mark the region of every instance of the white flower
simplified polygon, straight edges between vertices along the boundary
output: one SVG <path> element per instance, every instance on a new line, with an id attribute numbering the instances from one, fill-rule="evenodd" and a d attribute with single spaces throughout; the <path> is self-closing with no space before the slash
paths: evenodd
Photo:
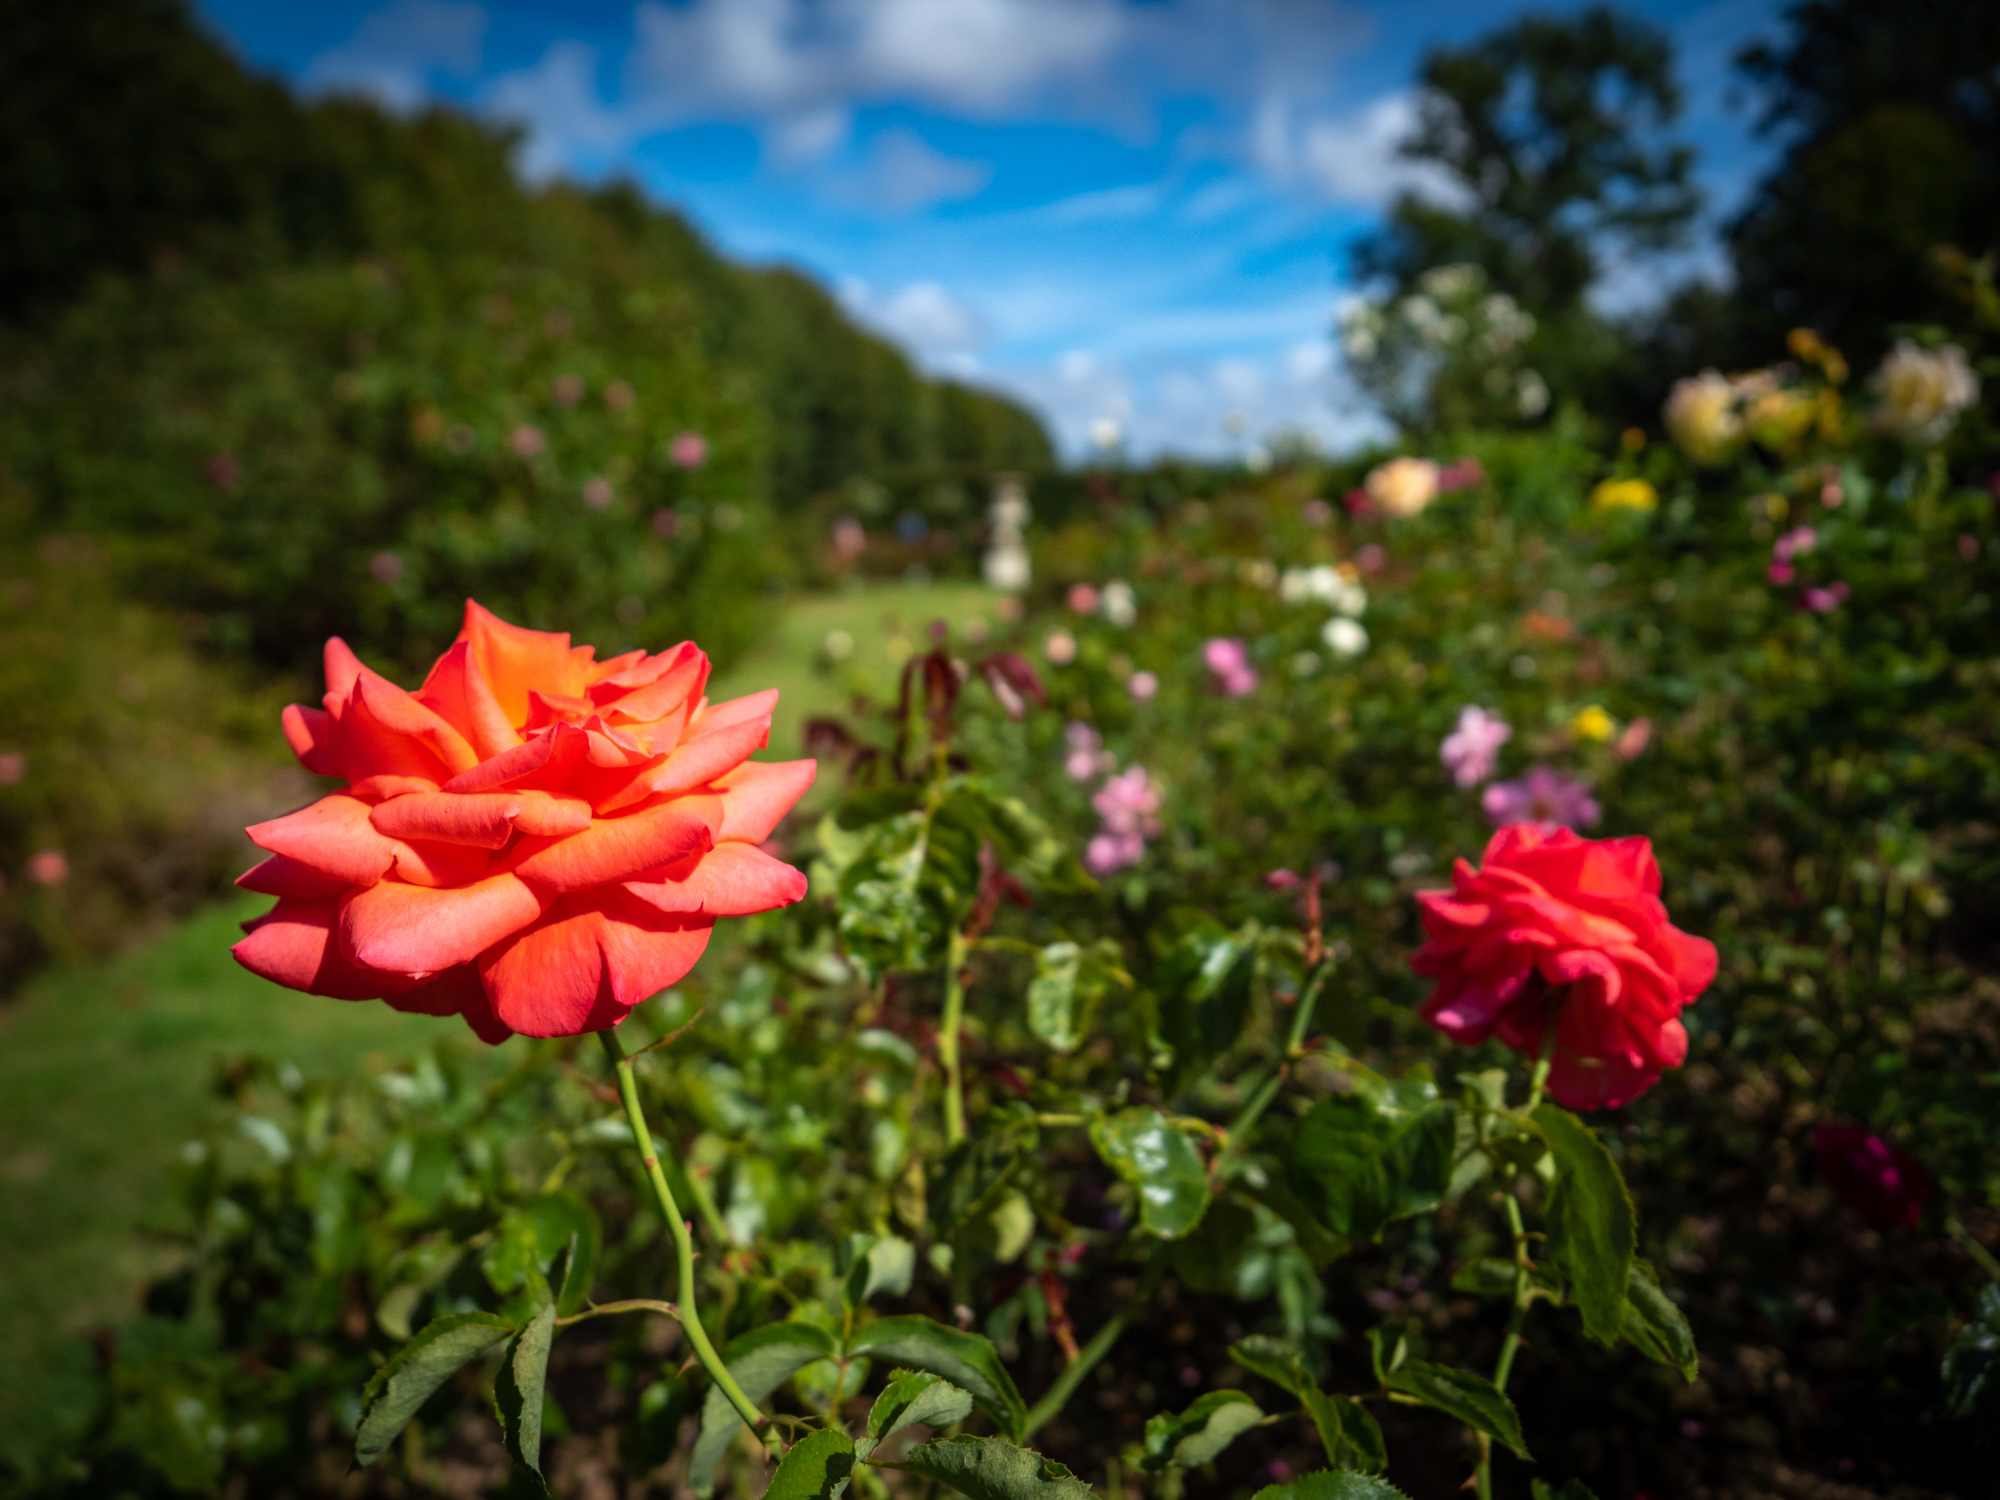
<path id="1" fill-rule="evenodd" d="M 1890 434 L 1909 443 L 1927 445 L 1943 441 L 1959 414 L 1975 403 L 1979 393 L 1979 381 L 1959 345 L 1946 345 L 1934 350 L 1924 350 L 1907 338 L 1900 339 L 1884 360 L 1874 380 L 1881 397 L 1875 416 L 1878 426 Z"/>
<path id="2" fill-rule="evenodd" d="M 1517 382 L 1517 406 L 1522 417 L 1531 419 L 1539 416 L 1546 411 L 1550 401 L 1550 391 L 1545 381 L 1534 370 L 1524 370 L 1519 376 Z"/>
<path id="3" fill-rule="evenodd" d="M 1350 359 L 1363 362 L 1372 358 L 1378 349 L 1377 335 L 1365 328 L 1353 328 L 1343 333 L 1342 344 L 1343 350 Z"/>
<path id="4" fill-rule="evenodd" d="M 1018 592 L 1027 588 L 1032 579 L 1031 559 L 1028 549 L 1017 541 L 994 546 L 985 553 L 982 562 L 982 570 L 986 583 L 992 588 L 1005 592 Z"/>
<path id="5" fill-rule="evenodd" d="M 1478 265 L 1469 263 L 1456 263 L 1434 268 L 1424 273 L 1419 279 L 1419 285 L 1423 291 L 1439 301 L 1449 302 L 1461 300 L 1478 293 L 1486 284 L 1485 274 Z"/>
<path id="6" fill-rule="evenodd" d="M 1368 632 L 1358 621 L 1344 616 L 1336 616 L 1328 621 L 1322 630 L 1322 638 L 1329 649 L 1338 656 L 1345 658 L 1357 657 L 1367 649 L 1369 642 Z"/>
<path id="7" fill-rule="evenodd" d="M 1136 621 L 1136 599 L 1132 585 L 1122 580 L 1112 580 L 1107 582 L 1100 594 L 1099 611 L 1108 622 L 1119 628 L 1129 628 Z"/>

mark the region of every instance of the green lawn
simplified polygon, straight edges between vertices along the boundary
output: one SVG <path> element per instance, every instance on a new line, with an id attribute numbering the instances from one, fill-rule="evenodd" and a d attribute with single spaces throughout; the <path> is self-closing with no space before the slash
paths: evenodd
<path id="1" fill-rule="evenodd" d="M 170 1161 L 207 1106 L 217 1063 L 250 1050 L 293 1063 L 310 1076 L 354 1068 L 370 1055 L 405 1056 L 437 1034 L 464 1035 L 458 1024 L 404 1016 L 382 1007 L 299 996 L 259 981 L 228 959 L 238 921 L 267 904 L 257 898 L 213 909 L 96 967 L 44 976 L 0 1008 L 0 1433 L 41 1439 L 78 1418 L 88 1390 L 89 1352 L 77 1335 L 114 1322 L 132 1310 L 134 1289 L 161 1261 L 141 1231 L 170 1211 L 165 1187 Z M 845 712 L 851 691 L 892 694 L 901 659 L 925 642 L 928 623 L 943 618 L 960 641 L 964 624 L 989 610 L 992 595 L 971 585 L 888 586 L 793 601 L 775 624 L 771 639 L 711 690 L 717 699 L 776 685 L 782 693 L 770 756 L 798 756 L 803 722 L 814 714 Z M 846 631 L 855 645 L 837 674 L 816 662 L 830 631 Z"/>

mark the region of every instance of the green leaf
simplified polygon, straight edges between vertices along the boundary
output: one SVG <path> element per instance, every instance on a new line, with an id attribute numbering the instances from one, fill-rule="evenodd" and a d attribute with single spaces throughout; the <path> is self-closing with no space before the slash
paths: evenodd
<path id="1" fill-rule="evenodd" d="M 1537 1478 L 1531 1481 L 1531 1492 L 1534 1500 L 1597 1500 L 1595 1494 L 1579 1480 L 1572 1477 L 1564 1481 L 1560 1488 L 1551 1487 L 1545 1480 Z"/>
<path id="2" fill-rule="evenodd" d="M 822 1329 L 802 1322 L 786 1322 L 762 1326 L 732 1341 L 723 1355 L 725 1365 L 753 1404 L 763 1400 L 800 1369 L 813 1362 L 839 1353 L 833 1338 Z M 689 1483 L 703 1498 L 714 1492 L 714 1469 L 743 1425 L 742 1419 L 721 1389 L 711 1384 L 704 1398 L 700 1428 L 689 1466 Z"/>
<path id="3" fill-rule="evenodd" d="M 1037 951 L 1036 970 L 1027 990 L 1027 1018 L 1030 1031 L 1057 1052 L 1073 1051 L 1082 1041 L 1079 998 L 1079 974 L 1082 967 L 1082 949 L 1075 942 L 1058 942 Z"/>
<path id="4" fill-rule="evenodd" d="M 857 1457 L 855 1444 L 846 1433 L 834 1428 L 816 1430 L 797 1442 L 785 1453 L 766 1491 L 763 1500 L 837 1500 L 846 1489 Z"/>
<path id="5" fill-rule="evenodd" d="M 1298 1127 L 1288 1158 L 1289 1177 L 1299 1194 L 1335 1233 L 1371 1240 L 1391 1221 L 1437 1208 L 1450 1188 L 1456 1133 L 1456 1107 L 1436 1101 L 1428 1080 L 1408 1080 L 1375 1093 L 1358 1092 L 1327 1096 L 1312 1107 Z"/>
<path id="6" fill-rule="evenodd" d="M 1450 1283 L 1451 1290 L 1470 1296 L 1490 1298 L 1512 1298 L 1516 1287 L 1517 1269 L 1513 1262 L 1494 1258 L 1479 1258 L 1464 1264 L 1453 1276 Z"/>
<path id="7" fill-rule="evenodd" d="M 1178 1073 L 1184 1078 L 1197 1077 L 1234 1045 L 1247 1019 L 1256 963 L 1254 931 L 1231 933 L 1209 916 L 1198 917 L 1162 954 L 1154 978 L 1166 1037 L 1175 1051 Z"/>
<path id="8" fill-rule="evenodd" d="M 461 1367 L 507 1337 L 514 1330 L 507 1321 L 485 1311 L 450 1314 L 432 1321 L 375 1373 L 362 1393 L 356 1437 L 356 1461 L 365 1466 L 379 1458 L 427 1399 Z"/>
<path id="9" fill-rule="evenodd" d="M 514 1337 L 496 1381 L 494 1401 L 507 1451 L 518 1462 L 541 1478 L 540 1458 L 547 1366 L 553 1339 L 557 1309 L 549 1303 Z"/>
<path id="10" fill-rule="evenodd" d="M 857 1233 L 848 1236 L 842 1253 L 849 1261 L 842 1285 L 842 1304 L 850 1310 L 863 1305 L 879 1291 L 898 1296 L 908 1293 L 914 1270 L 915 1250 L 909 1241 L 894 1235 L 875 1236 Z"/>
<path id="11" fill-rule="evenodd" d="M 1615 1343 L 1624 1328 L 1626 1299 L 1635 1238 L 1633 1208 L 1621 1173 L 1597 1136 L 1573 1114 L 1545 1101 L 1532 1114 L 1553 1154 L 1557 1174 L 1547 1217 L 1551 1258 L 1564 1275 L 1590 1337 L 1608 1346 Z"/>
<path id="12" fill-rule="evenodd" d="M 1057 942 L 1036 950 L 1036 971 L 1027 991 L 1027 1017 L 1029 1029 L 1056 1052 L 1073 1051 L 1085 1037 L 1094 1006 L 1112 985 L 1131 986 L 1131 979 L 1120 966 L 1121 955 L 1116 944 L 1107 940 L 1087 948 L 1073 942 Z"/>
<path id="13" fill-rule="evenodd" d="M 561 1256 L 557 1298 L 560 1314 L 567 1317 L 582 1309 L 593 1284 L 601 1246 L 601 1227 L 595 1210 L 579 1195 L 565 1190 L 541 1194 L 525 1206 L 525 1214 L 533 1229 L 538 1258 L 555 1277 Z"/>
<path id="14" fill-rule="evenodd" d="M 1000 1438 L 959 1436 L 930 1441 L 912 1449 L 898 1463 L 883 1465 L 927 1477 L 975 1500 L 1095 1500 L 1094 1492 L 1060 1463 Z"/>
<path id="15" fill-rule="evenodd" d="M 966 1419 L 974 1404 L 969 1393 L 928 1371 L 901 1369 L 892 1372 L 889 1384 L 877 1398 L 868 1416 L 865 1453 L 898 1431 L 915 1423 L 943 1429 Z"/>
<path id="16" fill-rule="evenodd" d="M 1264 1413 L 1249 1396 L 1237 1390 L 1219 1390 L 1198 1398 L 1185 1412 L 1156 1414 L 1146 1424 L 1142 1467 L 1153 1473 L 1169 1467 L 1196 1468 L 1211 1462 L 1234 1438 L 1263 1421 Z"/>
<path id="17" fill-rule="evenodd" d="M 1942 1384 L 1946 1414 L 1959 1421 L 1980 1420 L 1991 1426 L 2000 1423 L 2000 1285 L 1988 1285 L 1981 1290 L 1976 1315 L 1964 1325 L 1946 1352 L 1942 1367 Z"/>
<path id="18" fill-rule="evenodd" d="M 1386 1467 L 1386 1452 L 1378 1423 L 1357 1401 L 1322 1391 L 1307 1370 L 1298 1351 L 1289 1342 L 1267 1335 L 1252 1335 L 1231 1346 L 1230 1357 L 1245 1369 L 1266 1379 L 1298 1399 L 1317 1431 L 1332 1467 L 1374 1472 Z"/>
<path id="19" fill-rule="evenodd" d="M 1095 1116 L 1090 1123 L 1090 1138 L 1103 1160 L 1138 1191 L 1142 1222 L 1147 1229 L 1164 1240 L 1181 1237 L 1194 1228 L 1208 1204 L 1209 1190 L 1207 1171 L 1187 1134 L 1158 1110 L 1148 1107 L 1133 1107 L 1108 1116 Z"/>
<path id="20" fill-rule="evenodd" d="M 1681 1310 L 1661 1289 L 1654 1268 L 1642 1258 L 1634 1258 L 1630 1267 L 1623 1327 L 1624 1336 L 1650 1358 L 1679 1370 L 1691 1385 L 1698 1376 L 1697 1353 L 1692 1332 Z"/>
<path id="21" fill-rule="evenodd" d="M 1266 1487 L 1256 1493 L 1252 1500 L 1409 1500 L 1404 1493 L 1386 1481 L 1369 1475 L 1343 1471 L 1320 1471 Z"/>
<path id="22" fill-rule="evenodd" d="M 969 1393 L 1007 1435 L 1019 1434 L 1025 1424 L 1026 1406 L 992 1343 L 981 1335 L 956 1330 L 919 1314 L 877 1320 L 860 1331 L 849 1343 L 849 1353 L 869 1353 L 883 1361 L 937 1374 Z"/>
<path id="23" fill-rule="evenodd" d="M 1490 1381 L 1476 1373 L 1428 1362 L 1409 1360 L 1387 1374 L 1383 1383 L 1388 1390 L 1410 1396 L 1501 1442 L 1523 1460 L 1531 1458 L 1522 1440 L 1518 1416 L 1510 1400 Z"/>

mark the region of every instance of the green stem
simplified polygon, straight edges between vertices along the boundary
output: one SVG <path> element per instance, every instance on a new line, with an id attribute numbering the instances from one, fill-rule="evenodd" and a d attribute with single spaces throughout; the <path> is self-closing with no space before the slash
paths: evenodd
<path id="1" fill-rule="evenodd" d="M 1552 1019 L 1546 1026 L 1530 1080 L 1530 1089 L 1525 1111 L 1530 1114 L 1541 1101 L 1548 1076 L 1551 1069 L 1556 1033 L 1556 1027 Z"/>
<path id="2" fill-rule="evenodd" d="M 962 977 L 966 956 L 965 937 L 955 929 L 948 940 L 946 987 L 937 1053 L 945 1075 L 944 1115 L 947 1144 L 954 1147 L 965 1139 L 966 1130 L 960 1045 L 965 998 Z"/>
<path id="3" fill-rule="evenodd" d="M 1080 1383 L 1110 1351 L 1133 1316 L 1148 1303 L 1164 1272 L 1164 1262 L 1156 1258 L 1148 1269 L 1136 1294 L 1128 1305 L 1110 1317 L 1078 1352 L 1077 1356 L 1061 1373 L 1049 1389 L 1028 1411 L 1023 1436 L 1030 1436 L 1059 1413 Z"/>
<path id="4" fill-rule="evenodd" d="M 689 1224 L 681 1214 L 655 1150 L 652 1135 L 639 1097 L 632 1061 L 614 1030 L 605 1029 L 597 1033 L 615 1072 L 624 1109 L 647 1174 L 671 1232 L 677 1254 L 679 1278 L 678 1317 L 697 1359 L 746 1424 L 768 1438 L 767 1421 L 731 1374 L 703 1328 L 697 1308 L 695 1256 Z"/>
<path id="5" fill-rule="evenodd" d="M 1504 1199 L 1513 1245 L 1515 1276 L 1512 1305 L 1493 1379 L 1494 1386 L 1504 1394 L 1515 1357 L 1522 1340 L 1522 1331 L 1531 1302 L 1532 1266 L 1528 1253 L 1529 1245 L 1517 1198 L 1509 1191 Z M 1479 1436 L 1480 1457 L 1475 1479 L 1479 1500 L 1491 1500 L 1491 1439 L 1482 1432 Z M 1534 1092 L 1538 1095 L 1541 1077 L 1546 1074 L 1548 1045 L 1545 1040 L 1543 1057 L 1538 1063 Z"/>
<path id="6" fill-rule="evenodd" d="M 1964 1249 L 1993 1281 L 2000 1284 L 2000 1262 L 1970 1232 L 1955 1215 L 1948 1214 L 1945 1221 L 1946 1232 Z"/>
<path id="7" fill-rule="evenodd" d="M 1309 1029 L 1314 1008 L 1331 964 L 1323 960 L 1316 968 L 1296 1006 L 1283 1058 L 1253 1092 L 1228 1129 L 1227 1142 L 1216 1163 L 1216 1175 L 1220 1176 L 1239 1154 L 1251 1130 L 1276 1097 L 1284 1082 L 1286 1066 L 1300 1054 Z"/>

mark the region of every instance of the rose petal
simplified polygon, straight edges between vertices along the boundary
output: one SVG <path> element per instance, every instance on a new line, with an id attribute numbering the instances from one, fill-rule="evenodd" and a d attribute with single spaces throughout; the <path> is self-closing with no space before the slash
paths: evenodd
<path id="1" fill-rule="evenodd" d="M 330 776 L 345 776 L 345 759 L 340 746 L 335 725 L 330 715 L 323 709 L 294 704 L 284 708 L 281 718 L 282 728 L 289 745 L 305 769 L 315 774 Z"/>
<path id="2" fill-rule="evenodd" d="M 341 794 L 333 794 L 303 809 L 280 818 L 251 826 L 245 831 L 254 844 L 272 853 L 282 854 L 347 884 L 371 884 L 387 873 L 401 847 L 373 827 L 368 804 Z"/>
<path id="3" fill-rule="evenodd" d="M 394 798 L 375 807 L 370 818 L 377 830 L 391 837 L 429 839 L 493 850 L 501 849 L 513 835 L 515 817 L 523 810 L 520 796 L 503 793 L 467 794 L 420 792 Z"/>
<path id="4" fill-rule="evenodd" d="M 455 727 L 408 692 L 372 672 L 365 672 L 357 681 L 343 725 L 350 745 L 350 763 L 360 770 L 363 763 L 354 748 L 357 734 L 367 734 L 371 746 L 379 746 L 386 735 L 421 746 L 445 768 L 445 775 L 430 778 L 440 781 L 478 765 L 482 759 Z M 366 769 L 401 771 L 406 774 L 429 775 L 427 771 L 411 769 L 401 764 L 370 764 Z"/>
<path id="5" fill-rule="evenodd" d="M 592 825 L 592 810 L 590 804 L 580 797 L 534 790 L 525 790 L 510 794 L 521 803 L 513 825 L 523 833 L 533 836 L 558 837 L 580 832 Z"/>
<path id="6" fill-rule="evenodd" d="M 465 886 L 485 878 L 491 872 L 493 857 L 491 851 L 470 846 L 431 840 L 399 841 L 393 874 L 395 878 L 417 885 L 435 888 Z"/>
<path id="7" fill-rule="evenodd" d="M 536 689 L 572 695 L 582 693 L 594 663 L 593 647 L 571 647 L 568 633 L 544 633 L 508 624 L 469 599 L 459 640 L 469 642 L 473 660 L 490 686 L 494 697 L 511 724 L 519 727 L 527 721 L 530 691 Z"/>
<path id="8" fill-rule="evenodd" d="M 232 948 L 232 956 L 247 969 L 277 984 L 310 993 L 348 1000 L 376 999 L 411 988 L 409 979 L 401 975 L 373 972 L 353 964 L 332 940 L 339 903 L 328 899 L 298 900 L 281 899 L 270 913 L 244 924 L 247 936 Z"/>
<path id="9" fill-rule="evenodd" d="M 620 817 L 597 819 L 586 831 L 558 840 L 529 839 L 521 845 L 510 864 L 515 873 L 552 891 L 575 891 L 622 881 L 710 847 L 721 811 L 718 799 L 711 797 L 682 798 Z"/>
<path id="10" fill-rule="evenodd" d="M 319 898 L 336 897 L 348 889 L 348 883 L 282 855 L 273 854 L 237 878 L 235 884 L 245 890 L 282 898 Z"/>
<path id="11" fill-rule="evenodd" d="M 771 763 L 745 762 L 712 782 L 722 797 L 724 816 L 717 840 L 744 840 L 755 843 L 768 839 L 787 813 L 814 783 L 819 763 L 814 760 Z"/>
<path id="12" fill-rule="evenodd" d="M 341 951 L 366 967 L 410 975 L 428 975 L 472 959 L 496 943 L 537 920 L 545 904 L 525 883 L 506 872 L 464 887 L 439 889 L 386 881 L 350 896 L 341 910 Z"/>
<path id="13" fill-rule="evenodd" d="M 471 642 L 460 639 L 436 662 L 416 698 L 457 728 L 481 760 L 487 760 L 519 745 L 522 737 L 503 710 L 487 680 L 474 663 Z"/>
<path id="14" fill-rule="evenodd" d="M 792 904 L 806 895 L 808 884 L 805 873 L 744 842 L 721 842 L 706 853 L 686 859 L 645 879 L 625 882 L 625 890 L 663 913 L 704 914 L 713 918 L 748 915 Z"/>
<path id="15" fill-rule="evenodd" d="M 559 725 L 537 732 L 520 745 L 455 776 L 443 783 L 443 791 L 454 794 L 531 788 L 552 791 L 560 791 L 570 774 L 582 761 L 586 746 L 582 732 L 573 726 Z"/>
<path id="16" fill-rule="evenodd" d="M 534 926 L 507 940 L 480 960 L 480 973 L 498 1019 L 516 1031 L 538 1037 L 574 1035 L 616 1024 L 635 1005 L 684 976 L 704 951 L 713 924 L 703 919 L 668 916 L 609 892 L 595 892 L 564 899 Z"/>

